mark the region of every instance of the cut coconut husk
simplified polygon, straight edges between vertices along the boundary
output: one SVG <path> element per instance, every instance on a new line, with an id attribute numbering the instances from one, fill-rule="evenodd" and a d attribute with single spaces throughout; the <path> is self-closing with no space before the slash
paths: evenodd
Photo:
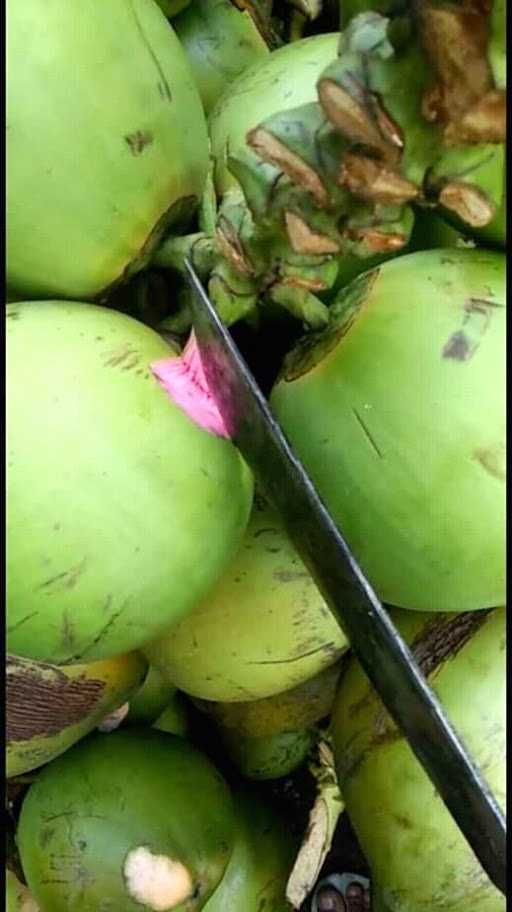
<path id="1" fill-rule="evenodd" d="M 107 716 L 121 705 L 138 688 L 146 673 L 147 663 L 140 653 L 131 654 L 88 664 L 57 666 L 11 655 L 7 655 L 6 672 L 6 768 L 8 777 L 19 776 L 54 759 L 95 728 Z"/>

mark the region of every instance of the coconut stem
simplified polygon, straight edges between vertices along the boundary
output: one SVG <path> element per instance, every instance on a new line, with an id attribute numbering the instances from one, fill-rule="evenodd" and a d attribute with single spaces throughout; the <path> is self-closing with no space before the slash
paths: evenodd
<path id="1" fill-rule="evenodd" d="M 505 113 L 503 89 L 494 83 L 492 65 L 487 58 L 489 15 L 464 3 L 457 7 L 419 2 L 415 13 L 410 15 L 408 36 L 403 21 L 400 29 L 378 13 L 362 13 L 353 19 L 340 39 L 339 57 L 328 66 L 317 82 L 318 102 L 275 115 L 255 127 L 247 136 L 247 143 L 257 157 L 275 169 L 274 186 L 279 187 L 280 206 L 300 189 L 318 208 L 334 213 L 345 222 L 340 251 L 347 252 L 347 242 L 364 239 L 375 254 L 391 239 L 389 250 L 398 250 L 409 238 L 389 231 L 387 207 L 395 207 L 395 219 L 403 221 L 411 203 L 442 206 L 472 228 L 480 228 L 490 223 L 501 201 Z M 371 227 L 362 232 L 351 223 L 351 199 L 375 207 Z M 302 249 L 296 239 L 313 230 L 310 219 L 304 220 L 309 232 L 302 231 L 296 219 L 290 240 L 295 250 Z M 499 31 L 494 20 L 490 23 L 494 50 Z M 494 69 L 499 70 L 500 51 L 495 50 Z M 288 186 L 276 177 L 279 173 L 287 178 Z M 295 208 L 297 219 L 303 214 Z"/>
<path id="2" fill-rule="evenodd" d="M 332 748 L 328 736 L 324 735 L 318 744 L 317 759 L 310 767 L 317 784 L 317 795 L 310 814 L 308 827 L 287 884 L 286 897 L 294 909 L 299 909 L 314 886 L 326 857 L 329 851 L 337 824 L 344 807 L 335 772 Z"/>
<path id="3" fill-rule="evenodd" d="M 216 244 L 215 239 L 202 231 L 194 234 L 183 236 L 170 236 L 163 241 L 155 252 L 152 258 L 152 263 L 154 267 L 174 270 L 185 276 L 184 262 L 185 256 L 191 261 L 196 271 L 201 278 L 206 278 L 211 271 L 219 255 Z"/>

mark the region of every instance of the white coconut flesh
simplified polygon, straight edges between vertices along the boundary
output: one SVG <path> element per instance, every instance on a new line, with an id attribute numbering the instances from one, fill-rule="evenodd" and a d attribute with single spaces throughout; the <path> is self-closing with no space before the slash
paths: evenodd
<path id="1" fill-rule="evenodd" d="M 124 872 L 126 887 L 131 898 L 153 912 L 168 912 L 182 903 L 192 895 L 194 889 L 191 874 L 181 862 L 166 855 L 154 854 L 147 847 L 141 846 L 130 851 L 125 859 Z"/>

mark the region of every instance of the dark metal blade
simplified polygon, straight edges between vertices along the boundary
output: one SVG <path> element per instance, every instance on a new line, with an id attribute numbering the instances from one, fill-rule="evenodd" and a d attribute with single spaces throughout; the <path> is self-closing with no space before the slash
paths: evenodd
<path id="1" fill-rule="evenodd" d="M 272 414 L 266 401 L 231 337 L 219 318 L 191 264 L 185 261 L 193 296 L 193 326 L 208 386 L 230 434 L 270 501 L 282 516 L 290 538 L 305 562 L 336 619 L 346 635 L 354 652 L 390 714 L 403 733 L 489 877 L 503 894 L 506 890 L 506 828 L 504 816 L 488 786 L 458 737 L 404 642 L 362 571 Z"/>

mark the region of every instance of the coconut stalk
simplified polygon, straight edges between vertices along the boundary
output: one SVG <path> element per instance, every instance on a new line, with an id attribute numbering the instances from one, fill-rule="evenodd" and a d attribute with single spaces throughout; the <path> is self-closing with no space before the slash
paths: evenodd
<path id="1" fill-rule="evenodd" d="M 315 206 L 324 211 L 335 203 L 341 189 L 373 208 L 378 228 L 380 207 L 396 206 L 400 213 L 414 205 L 438 209 L 440 213 L 463 224 L 468 231 L 477 233 L 492 224 L 499 212 L 503 196 L 505 113 L 503 7 L 499 4 L 489 13 L 468 3 L 434 6 L 427 2 L 418 3 L 409 16 L 390 20 L 373 11 L 357 14 L 340 37 L 337 59 L 323 72 L 317 82 L 318 103 L 313 114 L 311 105 L 270 116 L 248 134 L 247 143 L 260 159 L 275 166 L 292 184 L 303 186 L 306 179 Z M 314 130 L 315 143 L 310 139 L 315 120 L 323 128 Z M 332 156 L 336 136 L 338 145 L 334 163 Z M 498 230 L 498 242 L 505 240 Z"/>
<path id="2" fill-rule="evenodd" d="M 497 246 L 503 241 L 505 228 L 504 165 L 504 51 L 500 28 L 504 17 L 503 7 L 496 3 L 491 15 L 462 6 L 434 8 L 424 2 L 408 15 L 387 19 L 377 13 L 364 12 L 354 18 L 339 39 L 338 59 L 319 74 L 309 100 L 305 76 L 310 79 L 307 60 L 314 38 L 287 46 L 248 70 L 211 114 L 210 127 L 214 163 L 212 179 L 219 197 L 216 207 L 209 190 L 207 229 L 190 237 L 166 239 L 152 263 L 182 272 L 184 253 L 189 255 L 223 321 L 229 326 L 243 319 L 256 325 L 276 308 L 289 312 L 308 329 L 320 330 L 329 320 L 329 302 L 344 283 L 358 274 L 408 249 L 416 211 L 437 212 L 460 232 Z M 190 293 L 186 287 L 180 293 L 177 309 L 164 321 L 166 330 L 183 333 L 190 325 Z M 287 84 L 298 84 L 299 107 L 286 108 Z M 263 98 L 272 114 L 258 124 L 250 121 L 247 110 L 258 116 Z M 466 68 L 452 55 L 452 45 L 460 47 Z M 318 36 L 318 48 L 323 47 L 332 36 Z M 399 13 L 399 7 L 385 7 L 390 14 Z"/>
<path id="3" fill-rule="evenodd" d="M 203 234 L 165 240 L 152 264 L 182 270 L 183 255 L 188 252 L 223 320 L 229 325 L 243 318 L 256 323 L 277 308 L 286 310 L 307 327 L 320 328 L 329 320 L 326 299 L 339 282 L 346 262 L 350 260 L 350 275 L 376 263 L 372 258 L 392 256 L 408 240 L 413 220 L 411 213 L 402 214 L 396 206 L 380 206 L 378 231 L 373 207 L 335 184 L 336 167 L 345 142 L 332 131 L 324 155 L 331 171 L 329 206 L 318 206 L 319 196 L 324 203 L 329 193 L 311 182 L 312 169 L 303 168 L 295 175 L 304 185 L 298 186 L 273 164 L 263 164 L 248 146 L 245 137 L 268 111 L 281 112 L 285 107 L 308 102 L 308 142 L 313 156 L 319 132 L 324 133 L 324 118 L 318 108 L 313 78 L 320 75 L 328 58 L 335 50 L 338 38 L 334 33 L 301 40 L 275 51 L 242 74 L 214 107 L 209 119 L 213 163 L 212 182 L 218 197 L 218 205 L 213 204 L 211 183 L 206 195 L 206 216 Z M 166 321 L 166 329 L 181 330 L 190 320 L 186 292 L 177 310 Z"/>
<path id="4" fill-rule="evenodd" d="M 308 826 L 287 883 L 286 896 L 294 909 L 299 909 L 317 882 L 324 862 L 330 850 L 337 824 L 344 807 L 335 772 L 331 741 L 328 733 L 323 733 L 317 745 L 315 760 L 310 763 L 310 770 L 316 782 L 317 790 L 316 798 L 310 813 Z"/>

